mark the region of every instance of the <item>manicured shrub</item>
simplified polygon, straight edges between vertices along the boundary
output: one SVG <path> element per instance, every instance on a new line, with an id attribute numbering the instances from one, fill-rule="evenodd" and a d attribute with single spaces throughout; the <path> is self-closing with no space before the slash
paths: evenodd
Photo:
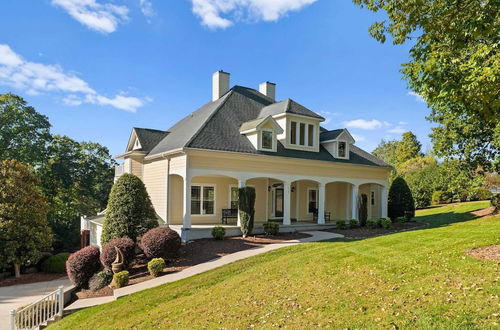
<path id="1" fill-rule="evenodd" d="M 71 253 L 60 253 L 49 257 L 42 263 L 41 267 L 43 272 L 48 273 L 64 273 L 66 270 L 66 262 L 70 254 Z"/>
<path id="2" fill-rule="evenodd" d="M 360 222 L 359 221 L 355 219 L 351 219 L 350 221 L 349 219 L 349 228 L 356 228 L 360 226 Z"/>
<path id="3" fill-rule="evenodd" d="M 76 286 L 80 288 L 87 288 L 90 279 L 101 267 L 99 260 L 100 253 L 98 246 L 88 246 L 83 248 L 70 255 L 66 263 L 66 270 L 69 278 L 72 283 Z"/>
<path id="4" fill-rule="evenodd" d="M 110 284 L 113 278 L 113 272 L 109 271 L 104 270 L 104 271 L 97 272 L 97 273 L 93 275 L 89 281 L 89 289 L 93 291 L 96 291 Z"/>
<path id="5" fill-rule="evenodd" d="M 100 256 L 100 260 L 103 266 L 107 269 L 111 269 L 111 266 L 116 257 L 116 252 L 115 247 L 118 247 L 122 253 L 124 257 L 124 267 L 128 267 L 128 266 L 132 261 L 135 256 L 135 244 L 131 238 L 125 237 L 120 238 L 115 238 L 109 241 L 103 248 Z"/>
<path id="6" fill-rule="evenodd" d="M 145 255 L 149 258 L 162 258 L 167 259 L 176 255 L 181 246 L 181 239 L 179 235 L 173 230 L 169 228 L 165 227 L 158 227 L 150 230 L 143 235 L 141 241 L 141 247 Z"/>
<path id="7" fill-rule="evenodd" d="M 381 218 L 380 220 L 380 224 L 382 228 L 388 229 L 392 227 L 392 223 L 391 219 L 385 218 Z"/>
<path id="8" fill-rule="evenodd" d="M 226 229 L 224 227 L 220 226 L 215 226 L 212 230 L 211 235 L 212 233 L 212 237 L 216 240 L 223 240 L 226 233 Z"/>
<path id="9" fill-rule="evenodd" d="M 104 222 L 101 242 L 103 246 L 113 238 L 128 237 L 135 241 L 140 236 L 150 229 L 158 226 L 158 220 L 150 199 L 142 180 L 133 174 L 125 173 L 115 182 L 110 193 Z"/>
<path id="10" fill-rule="evenodd" d="M 499 212 L 500 210 L 500 194 L 495 194 L 491 199 L 490 203 L 491 205 L 491 206 L 495 207 L 494 213 L 495 212 Z"/>
<path id="11" fill-rule="evenodd" d="M 265 222 L 263 225 L 264 233 L 268 235 L 272 235 L 275 236 L 279 234 L 279 224 L 275 222 Z"/>
<path id="12" fill-rule="evenodd" d="M 253 228 L 254 224 L 255 206 L 255 199 L 256 197 L 255 188 L 246 186 L 248 187 L 239 188 L 239 193 L 238 206 L 241 223 L 242 236 L 246 237 L 252 233 Z"/>
<path id="13" fill-rule="evenodd" d="M 342 219 L 338 219 L 340 220 L 336 220 L 336 228 L 339 229 L 345 229 L 346 227 L 346 221 Z"/>
<path id="14" fill-rule="evenodd" d="M 433 205 L 442 204 L 447 204 L 452 202 L 452 196 L 449 192 L 445 191 L 434 191 L 434 193 L 432 195 L 432 203 Z"/>
<path id="15" fill-rule="evenodd" d="M 113 276 L 113 279 L 112 283 L 114 287 L 119 288 L 123 287 L 127 285 L 128 285 L 129 279 L 129 272 L 127 271 L 122 271 L 117 273 L 116 272 Z"/>
<path id="16" fill-rule="evenodd" d="M 368 217 L 368 210 L 367 195 L 365 194 L 361 194 L 358 201 L 359 218 L 359 222 L 360 222 L 362 226 L 364 226 Z"/>
<path id="17" fill-rule="evenodd" d="M 474 201 L 484 200 L 488 200 L 492 198 L 494 196 L 493 195 L 490 190 L 487 189 L 483 187 L 479 187 L 470 191 L 469 196 L 469 200 Z"/>
<path id="18" fill-rule="evenodd" d="M 163 258 L 154 258 L 148 262 L 148 270 L 151 275 L 155 277 L 156 277 L 166 268 L 166 264 Z"/>
<path id="19" fill-rule="evenodd" d="M 411 216 L 414 217 L 415 207 L 414 199 L 413 199 L 411 191 L 406 182 L 402 177 L 397 177 L 392 183 L 389 190 L 388 199 L 388 215 L 390 219 L 394 220 L 400 217 L 404 216 L 405 211 L 411 212 Z"/>
<path id="20" fill-rule="evenodd" d="M 368 219 L 366 225 L 367 227 L 372 229 L 380 227 L 380 220 L 376 219 Z"/>

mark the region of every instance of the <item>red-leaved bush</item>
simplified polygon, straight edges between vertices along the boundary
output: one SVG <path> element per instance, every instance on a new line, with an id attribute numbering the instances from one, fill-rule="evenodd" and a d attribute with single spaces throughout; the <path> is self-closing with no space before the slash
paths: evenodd
<path id="1" fill-rule="evenodd" d="M 100 253 L 98 246 L 88 246 L 81 249 L 70 255 L 66 263 L 66 270 L 69 278 L 72 283 L 76 286 L 82 288 L 87 288 L 89 281 L 93 274 L 100 270 L 101 266 L 99 260 Z"/>
<path id="2" fill-rule="evenodd" d="M 124 264 L 126 268 L 133 259 L 135 255 L 135 244 L 131 238 L 125 237 L 115 238 L 109 241 L 103 248 L 100 256 L 100 260 L 103 266 L 108 269 L 111 269 L 111 266 L 116 257 L 116 252 L 115 247 L 118 247 L 123 254 L 124 258 Z"/>
<path id="3" fill-rule="evenodd" d="M 141 247 L 145 255 L 149 258 L 162 258 L 166 259 L 176 255 L 178 251 L 181 246 L 181 239 L 179 235 L 173 230 L 169 228 L 165 227 L 158 227 L 150 230 L 143 235 L 141 241 Z"/>

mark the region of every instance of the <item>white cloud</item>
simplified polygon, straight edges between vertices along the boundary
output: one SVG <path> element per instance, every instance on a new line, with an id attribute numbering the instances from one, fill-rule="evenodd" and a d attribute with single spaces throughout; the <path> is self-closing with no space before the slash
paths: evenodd
<path id="1" fill-rule="evenodd" d="M 68 94 L 61 100 L 65 105 L 77 106 L 86 103 L 111 106 L 126 111 L 135 112 L 137 108 L 142 107 L 149 100 L 119 94 L 110 98 L 97 93 L 87 82 L 78 77 L 74 74 L 65 72 L 60 66 L 26 61 L 19 55 L 14 52 L 8 45 L 0 44 L 0 85 L 9 86 L 13 88 L 26 91 L 29 94 L 35 95 L 45 92 L 55 92 Z"/>
<path id="2" fill-rule="evenodd" d="M 397 127 L 392 128 L 386 131 L 389 133 L 397 134 L 401 134 L 407 131 L 406 129 L 400 126 L 395 126 Z"/>
<path id="3" fill-rule="evenodd" d="M 212 29 L 222 28 L 223 29 L 233 25 L 235 21 L 275 21 L 286 15 L 289 11 L 297 11 L 317 1 L 318 0 L 191 0 L 193 5 L 192 9 L 194 14 L 201 18 L 202 24 Z"/>
<path id="4" fill-rule="evenodd" d="M 356 142 L 358 142 L 365 141 L 366 139 L 365 137 L 360 135 L 351 133 L 352 136 Z"/>
<path id="5" fill-rule="evenodd" d="M 425 101 L 422 96 L 417 93 L 416 93 L 412 91 L 411 91 L 407 93 L 409 94 L 408 95 L 414 96 L 417 101 L 425 103 Z"/>
<path id="6" fill-rule="evenodd" d="M 382 127 L 386 122 L 382 122 L 378 120 L 375 119 L 371 120 L 359 119 L 355 119 L 357 120 L 345 121 L 344 120 L 343 125 L 350 128 L 355 128 L 367 130 L 372 130 L 377 129 Z"/>
<path id="7" fill-rule="evenodd" d="M 108 3 L 101 4 L 94 0 L 52 0 L 52 5 L 58 6 L 64 9 L 72 17 L 82 24 L 93 30 L 103 33 L 111 33 L 115 31 L 120 23 L 122 23 L 128 19 L 128 8 L 125 6 L 116 5 Z"/>
<path id="8" fill-rule="evenodd" d="M 146 16 L 149 17 L 154 16 L 156 13 L 150 0 L 139 0 L 140 5 L 142 13 Z"/>

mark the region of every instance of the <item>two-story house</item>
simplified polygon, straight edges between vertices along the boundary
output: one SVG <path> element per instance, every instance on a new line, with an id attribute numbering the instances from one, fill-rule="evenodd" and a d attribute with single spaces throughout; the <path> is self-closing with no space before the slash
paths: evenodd
<path id="1" fill-rule="evenodd" d="M 237 217 L 230 219 L 237 207 L 237 188 L 248 185 L 256 188 L 255 216 L 256 226 L 268 220 L 279 221 L 282 225 L 282 230 L 293 230 L 293 225 L 305 223 L 323 225 L 335 219 L 348 219 L 357 218 L 359 198 L 360 194 L 366 194 L 368 201 L 368 218 L 387 217 L 387 185 L 390 166 L 356 146 L 353 138 L 347 129 L 328 130 L 322 127 L 323 117 L 291 99 L 275 101 L 276 84 L 268 82 L 261 83 L 258 90 L 240 86 L 230 87 L 230 74 L 220 71 L 213 74 L 212 100 L 165 131 L 140 128 L 133 128 L 125 153 L 117 156 L 125 161 L 118 170 L 135 174 L 143 180 L 158 215 L 165 223 L 181 232 L 184 240 L 209 235 L 208 231 L 201 235 L 201 229 L 221 224 L 223 216 L 229 216 L 228 222 L 236 231 Z"/>

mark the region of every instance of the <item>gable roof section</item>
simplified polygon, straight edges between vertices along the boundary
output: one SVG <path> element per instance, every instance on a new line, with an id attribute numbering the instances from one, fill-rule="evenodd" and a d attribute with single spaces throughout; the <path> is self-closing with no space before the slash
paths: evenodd
<path id="1" fill-rule="evenodd" d="M 320 142 L 332 140 L 336 139 L 343 131 L 343 129 L 336 129 L 334 130 L 326 131 L 322 131 L 320 134 Z"/>
<path id="2" fill-rule="evenodd" d="M 266 123 L 270 123 L 273 128 L 273 130 L 279 134 L 283 133 L 283 130 L 272 116 L 267 116 L 269 117 L 261 118 L 243 123 L 239 129 L 240 133 L 244 134 L 257 130 L 261 129 Z"/>
<path id="3" fill-rule="evenodd" d="M 169 129 L 167 134 L 151 151 L 148 156 L 151 156 L 183 148 L 201 149 L 275 156 L 356 164 L 376 166 L 388 166 L 384 162 L 355 146 L 350 147 L 350 159 L 335 159 L 324 147 L 320 146 L 319 152 L 312 152 L 287 149 L 278 141 L 277 152 L 271 152 L 256 150 L 246 136 L 240 133 L 240 129 L 244 123 L 251 123 L 255 126 L 262 122 L 261 114 L 266 107 L 272 109 L 269 105 L 273 104 L 273 100 L 253 89 L 239 86 L 234 86 L 231 90 L 218 100 L 209 103 L 180 121 Z M 289 102 L 293 101 L 282 101 L 278 108 Z M 322 134 L 332 132 L 321 128 Z M 292 106 L 290 107 L 298 110 L 298 107 Z M 344 130 L 338 130 L 339 134 Z"/>
<path id="4" fill-rule="evenodd" d="M 282 113 L 286 113 L 300 115 L 310 117 L 317 119 L 324 120 L 324 118 L 296 102 L 291 99 L 287 99 L 280 102 L 274 103 L 262 109 L 259 114 L 259 119 L 264 117 L 277 115 Z"/>
<path id="5" fill-rule="evenodd" d="M 155 130 L 157 129 L 136 128 L 134 127 L 133 129 L 135 132 L 141 146 L 140 150 L 149 152 L 166 136 L 170 133 L 167 131 Z"/>

